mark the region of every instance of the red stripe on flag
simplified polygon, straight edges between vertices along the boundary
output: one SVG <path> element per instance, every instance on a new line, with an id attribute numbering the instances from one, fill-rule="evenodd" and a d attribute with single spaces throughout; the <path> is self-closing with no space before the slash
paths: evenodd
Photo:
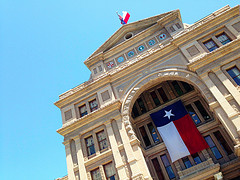
<path id="1" fill-rule="evenodd" d="M 205 140 L 204 139 L 201 135 L 191 118 L 188 114 L 183 117 L 177 120 L 173 121 L 180 135 L 184 142 L 190 153 L 191 154 L 193 154 L 209 147 Z"/>
<path id="2" fill-rule="evenodd" d="M 128 13 L 126 13 L 126 15 L 124 19 L 124 23 L 125 21 L 126 25 L 130 17 L 130 14 Z"/>

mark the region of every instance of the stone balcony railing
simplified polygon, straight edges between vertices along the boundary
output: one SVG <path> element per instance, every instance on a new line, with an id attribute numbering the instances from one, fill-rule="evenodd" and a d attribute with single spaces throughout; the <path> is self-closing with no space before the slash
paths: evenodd
<path id="1" fill-rule="evenodd" d="M 220 168 L 220 164 L 214 164 L 214 163 L 210 157 L 208 160 L 201 163 L 192 167 L 178 172 L 179 176 L 181 180 L 194 179 L 206 179 L 212 177 L 216 174 L 219 173 Z"/>

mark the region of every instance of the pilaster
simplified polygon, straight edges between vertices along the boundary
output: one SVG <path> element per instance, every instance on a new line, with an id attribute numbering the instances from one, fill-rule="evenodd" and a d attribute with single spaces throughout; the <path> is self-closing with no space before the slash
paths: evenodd
<path id="1" fill-rule="evenodd" d="M 134 153 L 128 136 L 123 123 L 122 122 L 121 118 L 120 118 L 116 120 L 119 130 L 123 143 L 124 148 L 126 153 L 128 163 L 129 163 L 130 168 L 132 172 L 132 179 L 136 179 L 138 178 L 139 180 L 143 179 L 143 176 L 138 165 L 138 162 L 134 155 Z"/>
<path id="2" fill-rule="evenodd" d="M 130 179 L 127 176 L 126 170 L 124 166 L 124 164 L 122 160 L 121 155 L 119 151 L 117 142 L 114 135 L 113 129 L 111 125 L 111 122 L 109 121 L 105 124 L 106 126 L 106 128 L 108 135 L 111 147 L 114 159 L 117 171 L 120 179 L 125 180 Z"/>
<path id="3" fill-rule="evenodd" d="M 76 147 L 77 155 L 78 162 L 78 166 L 80 177 L 81 180 L 83 179 L 87 179 L 87 174 L 86 169 L 84 163 L 84 158 L 81 144 L 80 139 L 80 138 L 81 137 L 77 136 L 74 138 Z"/>
<path id="4" fill-rule="evenodd" d="M 66 156 L 67 167 L 68 175 L 68 179 L 71 180 L 75 180 L 74 167 L 71 154 L 70 145 L 70 141 L 66 141 L 65 143 L 64 141 Z"/>

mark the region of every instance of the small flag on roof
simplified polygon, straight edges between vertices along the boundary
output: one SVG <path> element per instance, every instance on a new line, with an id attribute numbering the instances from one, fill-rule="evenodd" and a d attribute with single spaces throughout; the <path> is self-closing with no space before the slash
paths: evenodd
<path id="1" fill-rule="evenodd" d="M 127 24 L 128 21 L 130 17 L 130 14 L 128 12 L 124 11 L 122 11 L 123 15 L 124 16 L 119 15 L 117 11 L 117 14 L 120 20 L 122 25 Z"/>

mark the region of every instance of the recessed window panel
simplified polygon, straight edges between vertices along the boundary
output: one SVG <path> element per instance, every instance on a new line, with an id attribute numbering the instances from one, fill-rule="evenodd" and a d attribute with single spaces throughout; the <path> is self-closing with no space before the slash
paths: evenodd
<path id="1" fill-rule="evenodd" d="M 97 110 L 98 108 L 98 104 L 96 99 L 93 100 L 89 102 L 91 112 Z"/>
<path id="2" fill-rule="evenodd" d="M 86 138 L 85 141 L 86 143 L 88 156 L 95 154 L 95 150 L 93 138 L 91 135 L 90 137 Z"/>
<path id="3" fill-rule="evenodd" d="M 166 155 L 165 155 L 161 156 L 161 158 L 162 160 L 168 175 L 170 179 L 176 178 L 175 177 L 175 175 L 172 168 Z"/>
<path id="4" fill-rule="evenodd" d="M 213 133 L 216 138 L 226 154 L 227 155 L 229 155 L 233 153 L 233 152 L 223 137 L 220 132 L 221 131 L 217 131 Z"/>
<path id="5" fill-rule="evenodd" d="M 92 180 L 102 180 L 101 174 L 99 168 L 98 169 L 91 171 Z"/>
<path id="6" fill-rule="evenodd" d="M 112 162 L 111 163 L 104 165 L 104 169 L 106 177 L 107 180 L 115 180 L 116 179 L 115 176 L 116 172 Z"/>
<path id="7" fill-rule="evenodd" d="M 200 164 L 202 162 L 198 154 L 199 153 L 196 153 L 192 155 L 193 159 L 195 163 L 196 164 Z"/>
<path id="8" fill-rule="evenodd" d="M 105 131 L 102 131 L 97 133 L 97 137 L 99 145 L 100 150 L 106 149 L 108 146 L 108 145 L 105 133 L 103 132 Z"/>
<path id="9" fill-rule="evenodd" d="M 205 139 L 211 150 L 217 160 L 222 158 L 222 156 L 218 149 L 217 148 L 215 144 L 210 136 L 206 136 Z"/>
<path id="10" fill-rule="evenodd" d="M 203 43 L 205 46 L 210 52 L 218 48 L 218 47 L 215 42 L 211 39 Z"/>
<path id="11" fill-rule="evenodd" d="M 236 83 L 238 85 L 240 85 L 240 73 L 239 69 L 235 66 L 227 70 L 228 73 L 233 79 Z"/>
<path id="12" fill-rule="evenodd" d="M 138 104 L 141 112 L 142 114 L 147 112 L 146 108 L 142 99 L 143 98 L 138 98 L 137 101 Z"/>
<path id="13" fill-rule="evenodd" d="M 152 123 L 150 123 L 147 125 L 150 132 L 153 140 L 155 143 L 160 142 L 159 138 L 155 129 Z"/>
<path id="14" fill-rule="evenodd" d="M 158 89 L 157 89 L 164 103 L 168 101 L 169 101 L 169 100 L 164 90 L 162 89 L 164 88 L 160 88 Z"/>
<path id="15" fill-rule="evenodd" d="M 191 104 L 190 104 L 186 106 L 186 108 L 189 114 L 193 120 L 195 124 L 197 124 L 201 123 L 201 122 L 198 116 L 193 108 Z"/>
<path id="16" fill-rule="evenodd" d="M 154 92 L 156 91 L 152 91 L 150 94 L 156 106 L 162 105 L 161 104 L 158 98 L 156 93 Z"/>
<path id="17" fill-rule="evenodd" d="M 188 157 L 183 157 L 185 158 L 182 158 L 184 164 L 186 168 L 188 168 L 192 167 L 192 165 Z"/>
<path id="18" fill-rule="evenodd" d="M 198 109 L 204 119 L 204 120 L 208 120 L 211 119 L 211 118 L 203 106 L 199 100 L 194 102 L 195 105 Z"/>
<path id="19" fill-rule="evenodd" d="M 152 159 L 152 162 L 156 173 L 159 180 L 164 180 L 164 179 L 160 165 L 157 158 L 153 158 L 155 159 Z"/>
<path id="20" fill-rule="evenodd" d="M 174 88 L 178 95 L 179 96 L 183 95 L 183 92 L 177 81 L 172 81 L 172 84 Z"/>
<path id="21" fill-rule="evenodd" d="M 86 105 L 81 106 L 79 107 L 80 117 L 82 117 L 88 114 Z"/>
<path id="22" fill-rule="evenodd" d="M 223 33 L 221 34 L 217 36 L 216 36 L 219 41 L 224 45 L 232 41 L 231 40 L 225 33 Z"/>
<path id="23" fill-rule="evenodd" d="M 151 145 L 151 143 L 148 136 L 144 126 L 140 127 L 139 129 L 143 139 L 146 146 L 147 147 Z"/>

